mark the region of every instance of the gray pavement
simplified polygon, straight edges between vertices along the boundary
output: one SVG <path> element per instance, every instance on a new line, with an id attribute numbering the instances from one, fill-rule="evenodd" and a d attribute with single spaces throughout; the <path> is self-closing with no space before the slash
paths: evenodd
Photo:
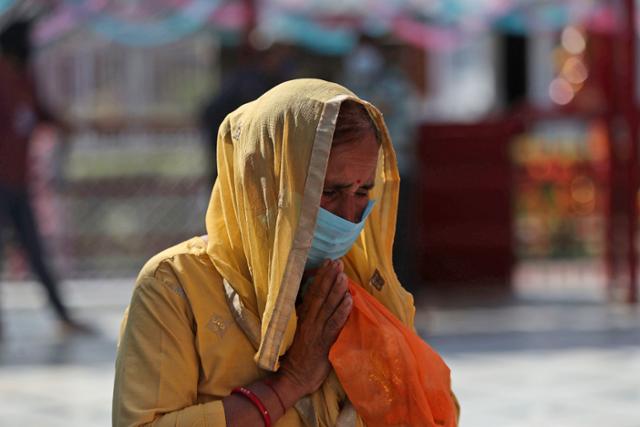
<path id="1" fill-rule="evenodd" d="M 423 299 L 415 319 L 418 330 L 433 347 L 440 351 L 452 370 L 453 384 L 462 406 L 461 427 L 518 427 L 541 426 L 566 427 L 640 427 L 640 312 L 638 308 L 593 302 L 569 303 L 515 300 L 506 305 L 479 307 L 432 307 Z M 0 343 L 0 426 L 110 426 L 110 410 L 115 349 L 121 316 L 130 296 L 132 280 L 78 281 L 65 284 L 64 290 L 77 316 L 93 325 L 100 333 L 91 337 L 67 336 L 59 332 L 37 286 L 31 282 L 3 283 L 0 287 L 0 301 L 3 310 L 4 338 Z"/>
<path id="2" fill-rule="evenodd" d="M 461 426 L 525 427 L 542 426 L 565 427 L 640 427 L 640 313 L 636 308 L 591 304 L 563 304 L 437 311 L 431 312 L 432 333 L 423 333 L 428 342 L 441 353 L 451 368 L 454 388 L 462 404 Z M 424 312 L 417 317 L 424 317 Z"/>

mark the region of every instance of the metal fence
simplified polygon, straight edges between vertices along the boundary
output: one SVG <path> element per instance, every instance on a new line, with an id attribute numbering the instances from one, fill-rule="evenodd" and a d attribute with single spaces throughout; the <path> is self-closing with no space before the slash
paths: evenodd
<path id="1" fill-rule="evenodd" d="M 205 232 L 204 218 L 211 188 L 208 173 L 208 156 L 197 132 L 188 130 L 155 132 L 148 130 L 122 131 L 108 134 L 88 132 L 75 135 L 63 153 L 46 131 L 40 134 L 34 144 L 32 167 L 32 196 L 48 256 L 60 276 L 67 277 L 117 277 L 134 275 L 148 257 L 161 250 L 185 239 Z M 5 251 L 4 274 L 5 279 L 20 279 L 28 276 L 28 268 L 18 248 L 10 238 Z"/>
<path id="2" fill-rule="evenodd" d="M 205 232 L 204 217 L 210 192 L 210 152 L 195 124 L 198 108 L 213 91 L 219 70 L 217 43 L 212 34 L 200 33 L 176 43 L 157 47 L 137 48 L 111 43 L 82 28 L 72 34 L 41 49 L 36 57 L 36 74 L 41 94 L 55 110 L 75 126 L 64 145 L 51 130 L 42 129 L 34 135 L 31 147 L 31 190 L 38 220 L 50 263 L 61 277 L 113 277 L 134 275 L 152 254 L 185 239 Z M 10 232 L 5 235 L 1 277 L 5 279 L 22 279 L 29 276 L 29 269 Z"/>

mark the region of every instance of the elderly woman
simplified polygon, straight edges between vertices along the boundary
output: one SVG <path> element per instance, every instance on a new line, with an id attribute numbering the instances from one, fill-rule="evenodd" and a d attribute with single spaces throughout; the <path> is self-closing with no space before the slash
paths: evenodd
<path id="1" fill-rule="evenodd" d="M 346 278 L 358 283 L 406 326 L 413 328 L 413 298 L 397 282 L 391 259 L 399 181 L 392 145 L 379 111 L 341 86 L 319 80 L 305 79 L 286 82 L 227 116 L 218 134 L 218 175 L 206 216 L 207 236 L 190 239 L 153 257 L 140 272 L 123 328 L 117 358 L 113 408 L 114 426 L 152 425 L 157 426 L 304 426 L 365 425 L 350 403 L 327 357 L 353 307 Z"/>

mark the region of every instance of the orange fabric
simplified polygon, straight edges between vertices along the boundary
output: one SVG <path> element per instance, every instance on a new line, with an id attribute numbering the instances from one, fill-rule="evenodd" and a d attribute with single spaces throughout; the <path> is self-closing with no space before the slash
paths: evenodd
<path id="1" fill-rule="evenodd" d="M 350 280 L 349 289 L 353 298 L 353 308 L 349 318 L 329 354 L 329 358 L 338 377 L 351 402 L 368 427 L 389 426 L 433 427 L 437 426 L 454 427 L 456 423 L 456 407 L 450 389 L 450 370 L 438 354 L 411 330 L 403 324 L 380 303 L 360 286 Z"/>

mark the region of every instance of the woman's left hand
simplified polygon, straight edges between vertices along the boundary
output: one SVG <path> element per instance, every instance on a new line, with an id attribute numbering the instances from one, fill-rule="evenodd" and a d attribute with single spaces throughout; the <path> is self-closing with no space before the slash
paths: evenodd
<path id="1" fill-rule="evenodd" d="M 331 370 L 331 366 L 328 357 L 329 351 L 345 323 L 351 311 L 352 303 L 351 296 L 348 291 L 347 278 L 343 271 L 342 260 L 326 261 L 318 271 L 304 298 L 298 311 L 299 315 L 297 330 L 292 344 L 282 364 L 280 372 L 303 396 L 317 390 Z"/>

